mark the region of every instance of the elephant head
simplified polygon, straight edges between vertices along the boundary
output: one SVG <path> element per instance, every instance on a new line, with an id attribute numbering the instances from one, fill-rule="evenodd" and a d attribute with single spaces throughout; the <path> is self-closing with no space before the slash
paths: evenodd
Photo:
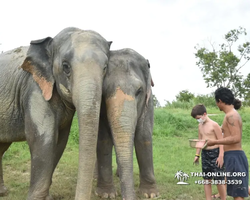
<path id="1" fill-rule="evenodd" d="M 101 35 L 93 31 L 86 31 L 75 28 L 66 28 L 53 38 L 49 37 L 41 40 L 32 41 L 29 48 L 26 58 L 21 67 L 26 71 L 32 74 L 34 80 L 39 86 L 46 101 L 50 101 L 55 93 L 59 94 L 66 107 L 77 111 L 79 126 L 79 164 L 77 185 L 76 194 L 76 199 L 90 199 L 93 174 L 96 156 L 95 154 L 101 101 L 103 78 L 106 72 L 108 62 L 109 52 L 111 42 L 107 42 Z"/>
<path id="2" fill-rule="evenodd" d="M 144 125 L 143 123 L 145 115 L 147 111 L 148 104 L 152 102 L 151 87 L 152 81 L 148 61 L 134 50 L 128 49 L 122 49 L 124 50 L 112 51 L 110 52 L 110 56 L 108 70 L 105 77 L 103 85 L 103 95 L 106 104 L 107 116 L 111 130 L 116 153 L 119 170 L 119 174 L 121 181 L 122 199 L 135 199 L 133 176 L 133 150 L 135 134 L 140 127 Z M 153 115 L 153 109 L 152 111 L 152 117 Z"/>

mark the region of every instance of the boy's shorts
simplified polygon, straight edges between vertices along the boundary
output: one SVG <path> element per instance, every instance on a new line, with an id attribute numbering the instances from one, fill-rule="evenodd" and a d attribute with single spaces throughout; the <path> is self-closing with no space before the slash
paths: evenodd
<path id="1" fill-rule="evenodd" d="M 203 149 L 201 154 L 202 158 L 202 169 L 203 175 L 204 173 L 203 179 L 208 180 L 206 179 L 223 180 L 225 179 L 225 172 L 224 167 L 223 165 L 220 169 L 216 163 L 217 159 L 219 155 L 219 148 L 216 148 L 214 149 L 205 150 Z"/>
<path id="2" fill-rule="evenodd" d="M 249 177 L 248 172 L 248 161 L 244 151 L 240 150 L 231 150 L 233 151 L 228 151 L 224 152 L 224 157 L 225 169 L 228 175 L 227 176 L 227 193 L 229 196 L 236 197 L 248 197 L 248 181 Z"/>

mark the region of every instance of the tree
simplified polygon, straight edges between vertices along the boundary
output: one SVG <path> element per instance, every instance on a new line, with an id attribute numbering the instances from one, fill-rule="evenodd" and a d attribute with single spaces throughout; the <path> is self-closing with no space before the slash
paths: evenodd
<path id="1" fill-rule="evenodd" d="M 244 81 L 243 84 L 245 87 L 247 91 L 245 94 L 244 100 L 246 101 L 244 103 L 249 106 L 250 106 L 250 72 L 247 77 Z"/>
<path id="2" fill-rule="evenodd" d="M 210 93 L 212 94 L 198 94 L 194 99 L 195 104 L 199 104 L 201 103 L 205 105 L 207 107 L 213 107 L 217 108 L 217 106 L 215 102 L 215 100 L 214 93 Z"/>
<path id="3" fill-rule="evenodd" d="M 195 97 L 194 94 L 193 94 L 187 90 L 183 90 L 179 92 L 180 93 L 176 95 L 176 97 L 177 101 L 188 102 Z"/>
<path id="4" fill-rule="evenodd" d="M 238 54 L 237 55 L 233 53 L 233 46 L 238 40 L 240 35 L 247 35 L 246 30 L 240 26 L 239 29 L 235 29 L 231 30 L 224 36 L 225 42 L 221 44 L 218 51 L 215 50 L 214 45 L 210 42 L 211 47 L 212 45 L 212 51 L 211 51 L 204 47 L 199 47 L 199 45 L 195 47 L 196 51 L 195 56 L 198 60 L 196 63 L 200 69 L 203 75 L 204 80 L 208 87 L 221 87 L 221 86 L 230 88 L 232 90 L 236 97 L 241 97 L 245 98 L 248 93 L 249 95 L 249 89 L 248 84 L 250 80 L 250 75 L 245 77 L 241 74 L 240 69 L 245 66 L 250 59 L 250 42 L 246 42 L 238 46 L 237 50 Z"/>
<path id="5" fill-rule="evenodd" d="M 156 97 L 157 96 L 153 95 L 153 100 L 154 106 L 155 108 L 160 107 L 160 103 Z"/>

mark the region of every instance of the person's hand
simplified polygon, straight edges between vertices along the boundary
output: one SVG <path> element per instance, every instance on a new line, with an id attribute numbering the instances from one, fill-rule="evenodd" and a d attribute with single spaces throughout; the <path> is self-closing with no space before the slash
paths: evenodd
<path id="1" fill-rule="evenodd" d="M 216 161 L 217 166 L 220 168 L 222 168 L 223 164 L 224 161 L 222 160 L 224 160 L 222 156 L 219 156 Z"/>
<path id="2" fill-rule="evenodd" d="M 215 145 L 215 140 L 207 140 L 207 146 L 211 146 Z"/>
<path id="3" fill-rule="evenodd" d="M 198 165 L 199 163 L 199 157 L 197 156 L 196 155 L 193 163 L 194 165 Z"/>
<path id="4" fill-rule="evenodd" d="M 195 146 L 195 148 L 200 149 L 201 149 L 205 146 L 206 142 L 206 140 L 201 140 L 197 142 Z"/>

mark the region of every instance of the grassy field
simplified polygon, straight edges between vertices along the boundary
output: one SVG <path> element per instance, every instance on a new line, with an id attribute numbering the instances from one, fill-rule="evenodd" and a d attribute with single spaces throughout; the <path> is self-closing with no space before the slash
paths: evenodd
<path id="1" fill-rule="evenodd" d="M 202 178 L 190 177 L 187 181 L 189 185 L 177 185 L 178 180 L 175 177 L 175 173 L 180 170 L 190 175 L 190 172 L 201 172 L 201 166 L 194 166 L 193 162 L 195 150 L 189 147 L 188 139 L 193 138 L 197 138 L 197 129 L 198 123 L 190 115 L 190 109 L 159 108 L 155 110 L 155 122 L 153 138 L 154 152 L 154 162 L 155 174 L 159 190 L 161 195 L 158 199 L 173 200 L 199 200 L 204 199 L 204 194 L 203 185 L 194 184 L 196 180 L 202 180 Z M 8 196 L 0 198 L 3 200 L 17 200 L 26 199 L 29 185 L 30 163 L 30 157 L 27 144 L 24 142 L 20 143 L 14 143 L 6 153 L 3 160 L 4 176 L 5 183 L 9 190 Z M 55 200 L 70 200 L 74 199 L 77 177 L 78 155 L 78 134 L 77 119 L 74 120 L 68 144 L 66 149 L 55 171 L 53 178 L 53 183 L 50 191 Z M 240 111 L 243 121 L 243 148 L 250 161 L 250 148 L 249 144 L 250 130 L 250 108 L 245 108 Z M 209 117 L 221 124 L 225 115 L 217 109 L 212 108 L 207 110 L 209 114 L 216 114 Z M 138 180 L 139 172 L 136 160 L 134 157 L 134 170 L 135 188 L 137 189 L 139 184 Z M 120 195 L 119 179 L 114 175 L 115 185 Z M 96 200 L 101 198 L 94 196 L 94 189 L 96 181 L 93 182 L 93 192 L 92 199 Z M 116 171 L 115 157 L 114 155 L 113 170 Z M 213 185 L 213 193 L 217 193 L 217 189 Z M 139 194 L 137 199 L 144 199 Z M 119 195 L 117 199 L 122 199 Z M 229 196 L 227 199 L 232 200 Z"/>

